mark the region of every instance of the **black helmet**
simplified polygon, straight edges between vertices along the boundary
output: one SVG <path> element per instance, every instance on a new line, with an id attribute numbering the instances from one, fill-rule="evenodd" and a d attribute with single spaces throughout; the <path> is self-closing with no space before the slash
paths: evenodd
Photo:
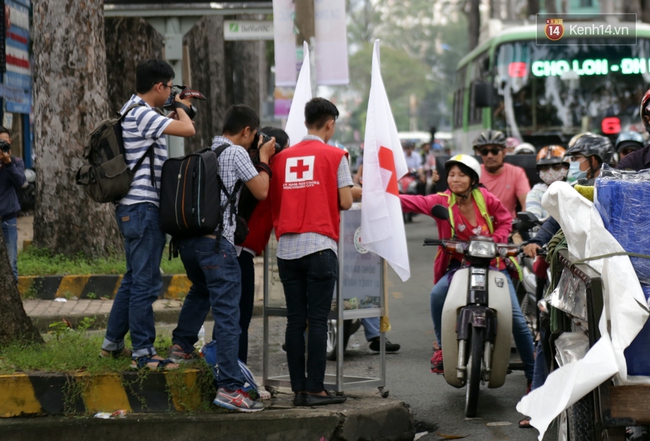
<path id="1" fill-rule="evenodd" d="M 504 134 L 500 131 L 490 129 L 485 132 L 483 132 L 474 140 L 473 144 L 473 148 L 479 148 L 483 146 L 494 145 L 500 146 L 504 148 L 506 147 L 506 138 Z"/>
<path id="2" fill-rule="evenodd" d="M 585 133 L 577 139 L 573 145 L 566 151 L 566 156 L 572 156 L 580 153 L 586 157 L 595 156 L 599 158 L 602 163 L 608 163 L 611 161 L 614 151 L 611 141 L 607 137 L 591 133 Z"/>

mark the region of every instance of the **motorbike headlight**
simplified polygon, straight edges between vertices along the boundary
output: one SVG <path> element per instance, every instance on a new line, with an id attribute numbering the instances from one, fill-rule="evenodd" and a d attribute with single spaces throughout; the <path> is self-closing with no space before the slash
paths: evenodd
<path id="1" fill-rule="evenodd" d="M 495 243 L 490 241 L 470 241 L 468 251 L 468 255 L 472 257 L 485 258 L 492 258 L 496 257 L 497 252 L 497 248 Z"/>

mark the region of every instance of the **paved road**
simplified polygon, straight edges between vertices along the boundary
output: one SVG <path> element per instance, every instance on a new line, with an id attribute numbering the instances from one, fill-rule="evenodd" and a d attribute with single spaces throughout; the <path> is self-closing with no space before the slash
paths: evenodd
<path id="1" fill-rule="evenodd" d="M 390 313 L 392 331 L 387 335 L 392 342 L 400 343 L 403 347 L 399 353 L 387 357 L 387 385 L 391 396 L 399 398 L 410 404 L 416 420 L 420 424 L 418 432 L 429 431 L 421 440 L 433 440 L 454 436 L 485 440 L 511 440 L 534 441 L 538 435 L 535 429 L 518 429 L 517 422 L 523 417 L 514 409 L 526 388 L 526 381 L 522 371 L 515 371 L 509 375 L 505 385 L 498 389 L 482 388 L 479 398 L 479 418 L 467 420 L 464 416 L 465 390 L 448 386 L 441 375 L 431 374 L 429 370 L 434 336 L 429 309 L 429 295 L 432 285 L 432 263 L 435 248 L 422 246 L 423 237 L 435 237 L 435 223 L 431 218 L 419 215 L 406 228 L 411 268 L 411 278 L 404 284 L 391 269 L 389 277 Z M 555 427 L 551 426 L 544 441 L 556 440 Z"/>

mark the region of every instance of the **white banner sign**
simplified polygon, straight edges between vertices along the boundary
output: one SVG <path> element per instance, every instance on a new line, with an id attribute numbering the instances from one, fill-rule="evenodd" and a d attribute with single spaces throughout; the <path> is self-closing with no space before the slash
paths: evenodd
<path id="1" fill-rule="evenodd" d="M 274 40 L 274 29 L 273 22 L 269 21 L 253 21 L 231 20 L 224 20 L 224 39 L 229 41 L 234 40 Z"/>
<path id="2" fill-rule="evenodd" d="M 277 87 L 295 86 L 297 78 L 296 57 L 296 37 L 293 32 L 294 26 L 294 19 L 295 9 L 293 0 L 273 0 L 273 14 L 275 57 L 275 82 Z"/>
<path id="3" fill-rule="evenodd" d="M 345 0 L 314 0 L 315 16 L 316 64 L 317 84 L 322 85 L 349 85 L 348 60 Z"/>

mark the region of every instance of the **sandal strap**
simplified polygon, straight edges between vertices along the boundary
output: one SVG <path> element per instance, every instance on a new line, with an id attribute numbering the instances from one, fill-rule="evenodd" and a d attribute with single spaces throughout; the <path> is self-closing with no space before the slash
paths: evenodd
<path id="1" fill-rule="evenodd" d="M 134 360 L 138 369 L 148 368 L 150 363 L 157 363 L 155 369 L 160 369 L 173 362 L 171 359 L 156 359 L 149 356 L 142 356 L 135 359 Z"/>

